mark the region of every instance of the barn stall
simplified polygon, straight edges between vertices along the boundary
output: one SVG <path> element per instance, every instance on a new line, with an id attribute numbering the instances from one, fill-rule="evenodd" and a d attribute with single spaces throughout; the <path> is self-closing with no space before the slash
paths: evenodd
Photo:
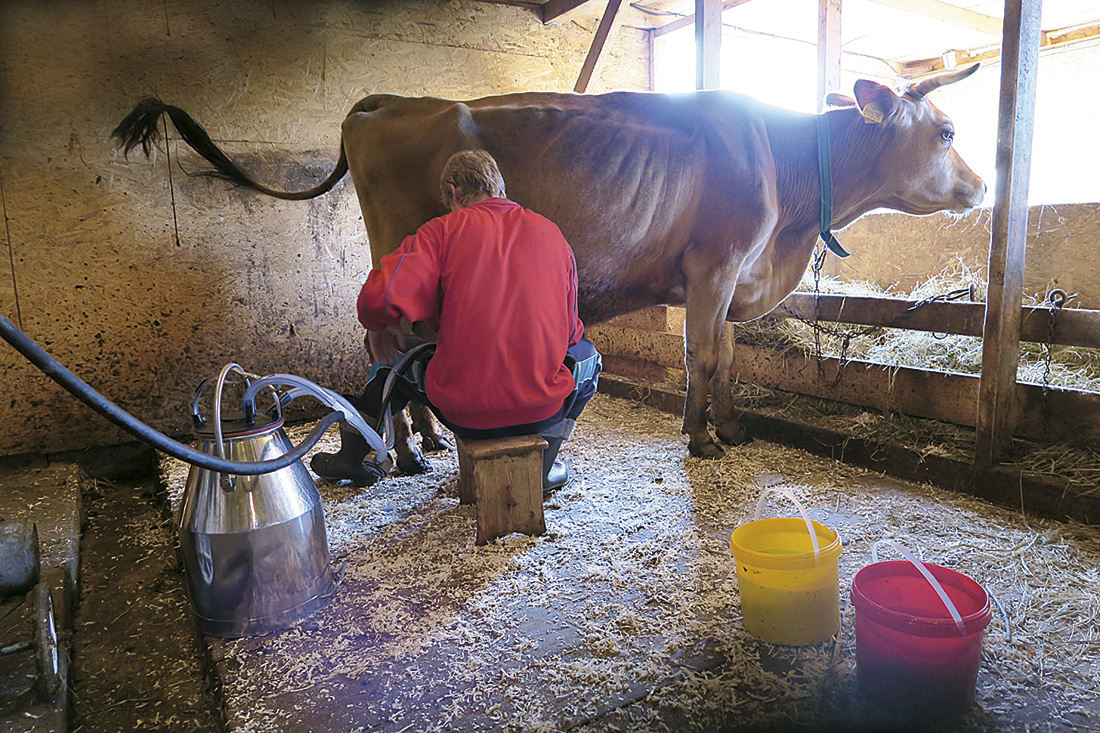
<path id="1" fill-rule="evenodd" d="M 849 41 L 837 4 L 792 5 L 786 17 L 821 29 L 813 44 L 822 88 L 849 88 L 858 77 L 892 83 L 980 57 L 985 63 L 969 89 L 944 89 L 937 105 L 964 122 L 978 116 L 966 97 L 986 103 L 987 141 L 1011 170 L 995 206 L 959 220 L 873 213 L 840 234 L 854 257 L 829 262 L 773 315 L 803 324 L 802 344 L 777 338 L 774 324 L 738 328 L 736 372 L 756 441 L 714 461 L 690 458 L 679 438 L 682 374 L 682 312 L 655 308 L 590 330 L 607 359 L 599 394 L 565 450 L 576 479 L 545 502 L 547 533 L 475 545 L 476 509 L 459 501 L 457 457 L 435 453 L 427 476 L 392 477 L 366 489 L 321 484 L 336 589 L 324 607 L 289 630 L 228 641 L 198 633 L 182 579 L 172 514 L 178 510 L 188 467 L 129 446 L 130 436 L 88 411 L 9 349 L 2 357 L 10 398 L 2 450 L 6 457 L 1 517 L 39 524 L 43 579 L 52 584 L 63 687 L 43 703 L 30 682 L 38 673 L 29 653 L 5 654 L 4 716 L 12 730 L 1087 729 L 1098 726 L 1094 389 L 1004 375 L 1022 402 L 1007 418 L 980 418 L 993 402 L 976 377 L 928 370 L 927 350 L 902 345 L 918 357 L 852 360 L 853 329 L 901 327 L 977 340 L 988 317 L 984 298 L 1014 278 L 991 278 L 990 241 L 1005 251 L 1002 269 L 1017 277 L 1000 319 L 1023 323 L 993 340 L 997 354 L 1038 343 L 1040 368 L 1096 346 L 1094 273 L 1085 248 L 1096 230 L 1096 203 L 1026 208 L 1027 124 L 1000 129 L 991 109 L 1026 123 L 1035 67 L 1087 75 L 1095 17 L 1069 17 L 1047 0 L 1040 34 L 1036 5 L 1005 14 L 918 4 L 985 38 L 951 57 L 937 46 L 933 55 L 881 63 Z M 348 181 L 322 199 L 290 204 L 187 175 L 206 166 L 174 137 L 151 160 L 124 159 L 109 139 L 110 130 L 139 97 L 155 94 L 190 111 L 256 176 L 280 188 L 305 188 L 327 175 L 337 157 L 338 122 L 356 99 L 374 91 L 456 98 L 523 90 L 651 89 L 658 53 L 678 29 L 701 29 L 700 86 L 715 86 L 715 36 L 742 38 L 750 23 L 719 8 L 757 3 L 177 3 L 150 8 L 103 1 L 94 5 L 10 3 L 3 7 L 5 101 L 0 169 L 9 257 L 2 289 L 6 314 L 62 362 L 130 412 L 177 438 L 189 434 L 188 406 L 195 386 L 229 360 L 263 373 L 287 371 L 352 392 L 367 374 L 351 303 L 371 264 L 353 189 Z M 894 539 L 984 585 L 994 603 L 981 652 L 975 704 L 962 718 L 899 715 L 859 694 L 851 598 L 855 572 L 872 563 L 872 546 Z M 792 491 L 812 517 L 840 535 L 840 631 L 826 641 L 797 647 L 760 641 L 746 630 L 730 532 L 752 518 L 757 498 L 774 488 Z M 27 602 L 8 597 L 6 645 L 33 623 Z M 1056 305 L 1038 296 L 1018 313 L 1023 291 L 1042 294 L 1056 285 L 1077 299 Z M 958 261 L 965 277 L 926 284 Z M 842 16 L 858 23 L 862 5 L 850 0 Z M 852 290 L 853 282 L 878 282 L 879 290 Z M 1087 108 L 1058 113 L 1078 123 Z M 297 443 L 314 423 L 289 430 Z M 965 287 L 967 304 L 946 297 Z"/>

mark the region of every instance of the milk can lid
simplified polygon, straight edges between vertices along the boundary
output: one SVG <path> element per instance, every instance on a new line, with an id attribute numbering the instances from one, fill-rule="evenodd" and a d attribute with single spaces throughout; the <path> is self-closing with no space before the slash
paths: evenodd
<path id="1" fill-rule="evenodd" d="M 253 421 L 247 420 L 242 412 L 223 412 L 221 428 L 224 439 L 263 435 L 274 431 L 282 427 L 285 419 L 280 415 L 271 415 L 265 412 L 257 412 Z M 215 437 L 215 428 L 213 420 L 205 420 L 201 422 L 195 418 L 193 422 L 193 432 L 196 438 L 211 439 Z"/>

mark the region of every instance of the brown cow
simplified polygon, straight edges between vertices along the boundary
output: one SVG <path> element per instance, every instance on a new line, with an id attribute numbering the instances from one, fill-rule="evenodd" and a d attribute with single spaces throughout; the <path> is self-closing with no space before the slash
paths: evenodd
<path id="1" fill-rule="evenodd" d="M 258 184 L 226 158 L 184 112 L 154 100 L 144 102 L 115 130 L 126 150 L 151 141 L 160 113 L 169 112 L 182 137 L 219 170 L 216 174 L 273 196 L 303 200 L 326 192 L 350 169 L 360 200 L 375 263 L 430 218 L 444 213 L 436 185 L 445 160 L 459 149 L 484 148 L 498 160 L 511 199 L 557 222 L 575 251 L 579 276 L 581 317 L 588 325 L 655 304 L 685 304 L 688 386 L 683 425 L 692 455 L 722 456 L 707 428 L 707 389 L 713 394 L 712 417 L 719 439 L 734 445 L 745 440 L 745 431 L 737 421 L 728 380 L 732 348 L 722 329 L 726 320 L 745 321 L 767 314 L 796 287 L 806 269 L 819 234 L 821 211 L 816 129 L 818 116 L 781 110 L 731 92 L 713 91 L 673 95 L 627 92 L 592 95 L 524 93 L 468 101 L 371 95 L 354 106 L 344 122 L 340 163 L 326 181 L 311 190 L 287 194 Z M 824 112 L 831 150 L 832 227 L 844 227 L 869 210 L 886 207 L 914 214 L 967 210 L 983 202 L 985 185 L 952 149 L 953 123 L 926 98 L 930 91 L 969 76 L 977 66 L 908 85 L 900 95 L 878 83 L 861 79 L 854 85 L 855 100 L 839 97 L 843 106 Z"/>

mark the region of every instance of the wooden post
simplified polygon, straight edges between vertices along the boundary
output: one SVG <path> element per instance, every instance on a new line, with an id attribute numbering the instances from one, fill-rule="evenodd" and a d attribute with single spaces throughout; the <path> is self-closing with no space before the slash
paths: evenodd
<path id="1" fill-rule="evenodd" d="M 582 93 L 586 92 L 591 80 L 598 75 L 598 69 L 603 66 L 602 62 L 605 57 L 603 50 L 612 44 L 621 25 L 620 10 L 621 0 L 608 0 L 608 4 L 602 17 L 574 88 L 575 92 Z"/>
<path id="2" fill-rule="evenodd" d="M 1031 154 L 1035 93 L 1040 35 L 1041 0 L 1005 0 L 1004 31 L 997 150 L 997 190 L 993 216 L 988 272 L 989 287 L 983 336 L 982 372 L 976 423 L 976 465 L 987 469 L 1002 459 L 1010 445 L 1019 410 L 1016 379 L 1019 351 L 1020 320 L 1025 259 L 1028 209 L 1027 202 Z"/>
<path id="3" fill-rule="evenodd" d="M 831 91 L 840 91 L 841 75 L 841 0 L 819 0 L 818 35 L 817 57 L 818 65 L 818 112 L 825 108 L 825 95 Z"/>
<path id="4" fill-rule="evenodd" d="M 648 57 L 647 61 L 648 83 L 648 91 L 655 91 L 655 50 L 656 44 L 655 42 L 656 36 L 654 28 L 645 31 L 646 42 Z"/>
<path id="5" fill-rule="evenodd" d="M 697 62 L 696 67 L 696 88 L 700 90 L 707 89 L 718 89 L 720 81 L 720 53 L 722 33 L 721 25 L 722 9 L 722 0 L 695 0 L 695 33 Z"/>

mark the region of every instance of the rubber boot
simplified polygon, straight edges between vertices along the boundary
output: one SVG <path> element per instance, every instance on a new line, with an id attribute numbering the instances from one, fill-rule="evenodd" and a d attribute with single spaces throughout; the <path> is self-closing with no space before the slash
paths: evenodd
<path id="1" fill-rule="evenodd" d="M 311 460 L 311 468 L 317 475 L 327 479 L 338 480 L 349 480 L 356 486 L 370 486 L 388 473 L 387 468 L 374 462 L 364 462 L 371 449 L 365 438 L 357 431 L 342 424 L 340 428 L 341 448 L 337 453 L 316 453 Z M 389 456 L 386 454 L 383 464 L 389 463 Z"/>
<path id="2" fill-rule="evenodd" d="M 548 445 L 544 451 L 543 460 L 543 489 L 544 495 L 566 484 L 571 477 L 568 466 L 563 462 L 557 459 L 558 452 L 565 438 L 560 437 L 553 437 L 541 436 L 546 440 Z"/>

